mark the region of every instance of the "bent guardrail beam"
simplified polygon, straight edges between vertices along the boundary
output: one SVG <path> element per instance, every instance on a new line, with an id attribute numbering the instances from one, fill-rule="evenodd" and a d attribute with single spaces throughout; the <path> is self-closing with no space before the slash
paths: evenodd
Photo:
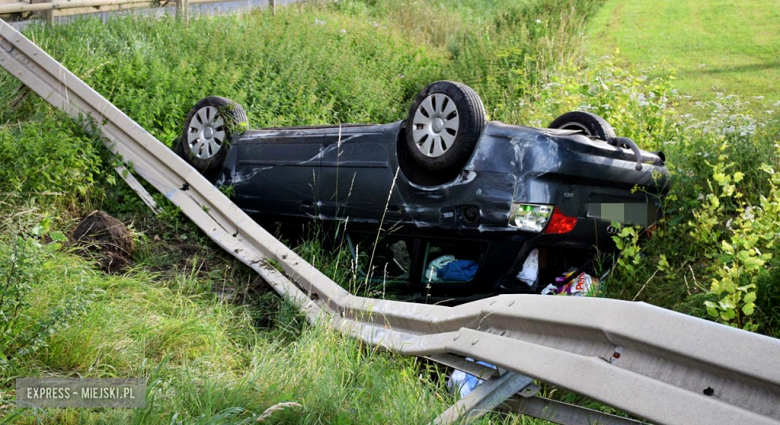
<path id="1" fill-rule="evenodd" d="M 165 195 L 219 245 L 260 274 L 273 288 L 302 309 L 312 321 L 321 321 L 342 332 L 399 353 L 420 356 L 457 355 L 486 361 L 508 370 L 563 387 L 654 422 L 680 424 L 742 423 L 759 424 L 780 424 L 780 340 L 742 331 L 648 305 L 607 299 L 506 295 L 450 307 L 361 298 L 351 295 L 265 231 L 178 156 L 78 78 L 10 26 L 0 20 L 0 65 L 49 102 L 74 117 L 90 116 L 99 124 L 107 147 L 133 166 L 134 171 Z M 281 264 L 282 274 L 265 261 L 270 258 Z"/>

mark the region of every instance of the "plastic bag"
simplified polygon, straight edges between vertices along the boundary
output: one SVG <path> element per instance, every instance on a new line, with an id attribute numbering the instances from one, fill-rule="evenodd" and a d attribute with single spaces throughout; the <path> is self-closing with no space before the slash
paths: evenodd
<path id="1" fill-rule="evenodd" d="M 559 293 L 562 294 L 564 293 L 576 296 L 586 296 L 595 293 L 599 282 L 597 278 L 593 277 L 584 272 L 561 287 Z"/>
<path id="2" fill-rule="evenodd" d="M 572 279 L 568 282 L 564 283 L 573 272 L 568 273 L 556 278 L 556 284 L 551 284 L 544 288 L 541 293 L 543 295 L 562 295 L 585 296 L 594 296 L 598 289 L 599 279 L 592 276 L 586 273 L 580 273 L 577 277 Z"/>
<path id="3" fill-rule="evenodd" d="M 448 387 L 451 392 L 459 394 L 461 399 L 465 397 L 484 381 L 484 380 L 472 375 L 456 369 L 452 374 L 447 384 Z M 497 370 L 496 366 L 478 360 L 477 363 Z M 465 358 L 469 361 L 475 361 L 470 358 Z"/>
<path id="4" fill-rule="evenodd" d="M 521 271 L 517 274 L 516 279 L 521 281 L 525 283 L 529 286 L 533 286 L 536 281 L 538 277 L 539 271 L 539 256 L 538 249 L 533 249 L 528 255 L 525 260 L 523 264 Z"/>

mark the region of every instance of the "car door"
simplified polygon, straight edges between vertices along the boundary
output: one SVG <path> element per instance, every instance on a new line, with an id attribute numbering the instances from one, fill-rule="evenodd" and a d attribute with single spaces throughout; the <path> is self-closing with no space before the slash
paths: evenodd
<path id="1" fill-rule="evenodd" d="M 234 195 L 237 204 L 248 211 L 268 214 L 292 216 L 304 216 L 316 214 L 317 194 L 317 184 L 319 180 L 319 163 L 324 137 L 322 133 L 312 128 L 287 128 L 257 131 L 245 134 L 234 148 L 238 149 L 236 164 L 236 173 L 233 177 Z"/>
<path id="2" fill-rule="evenodd" d="M 359 222 L 379 222 L 384 214 L 388 223 L 401 217 L 401 199 L 396 189 L 388 205 L 388 195 L 393 184 L 394 172 L 389 162 L 387 142 L 387 134 L 381 126 L 357 126 L 342 128 L 341 133 L 328 135 L 324 140 L 325 144 L 320 165 L 319 200 L 323 217 L 331 219 L 347 219 Z"/>

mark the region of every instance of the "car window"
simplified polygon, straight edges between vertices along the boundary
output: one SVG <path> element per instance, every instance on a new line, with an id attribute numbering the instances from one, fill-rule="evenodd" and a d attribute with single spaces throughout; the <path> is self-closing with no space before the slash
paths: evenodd
<path id="1" fill-rule="evenodd" d="M 439 284 L 461 284 L 473 281 L 476 276 L 487 249 L 487 243 L 471 242 L 428 241 L 425 245 L 424 265 L 422 283 L 434 285 Z"/>
<path id="2" fill-rule="evenodd" d="M 412 245 L 412 239 L 393 236 L 384 236 L 377 240 L 375 236 L 357 237 L 353 235 L 348 235 L 348 241 L 350 249 L 355 260 L 359 276 L 364 277 L 368 274 L 370 281 L 374 283 L 397 282 L 408 282 L 412 263 L 410 253 Z"/>

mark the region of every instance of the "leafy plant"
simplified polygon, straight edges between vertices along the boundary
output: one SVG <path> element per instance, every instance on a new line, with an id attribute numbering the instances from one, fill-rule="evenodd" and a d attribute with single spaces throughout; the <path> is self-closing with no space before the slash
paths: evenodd
<path id="1" fill-rule="evenodd" d="M 640 227 L 623 226 L 617 222 L 613 222 L 612 225 L 619 230 L 618 234 L 611 237 L 619 251 L 616 262 L 617 267 L 625 271 L 629 278 L 637 273 L 637 268 L 641 261 L 639 241 L 640 231 Z"/>
<path id="2" fill-rule="evenodd" d="M 3 288 L 0 292 L 0 365 L 7 364 L 10 346 L 16 336 L 16 325 L 24 309 L 30 305 L 26 297 L 32 289 L 32 284 L 34 280 L 34 267 L 32 267 L 33 260 L 30 255 L 28 246 L 31 241 L 17 236 L 12 242 L 10 251 L 0 258 L 0 284 Z"/>
<path id="3" fill-rule="evenodd" d="M 773 167 L 765 164 L 759 168 L 770 176 L 771 189 L 768 196 L 761 196 L 761 203 L 757 206 L 747 205 L 738 185 L 743 181 L 744 174 L 738 171 L 732 172 L 733 164 L 724 152 L 728 145 L 722 144 L 715 163 L 711 165 L 713 170 L 712 181 L 709 185 L 710 192 L 706 196 L 701 208 L 694 213 L 694 221 L 689 222 L 692 234 L 700 241 L 716 248 L 706 255 L 715 260 L 714 276 L 707 294 L 713 299 L 705 302 L 708 314 L 718 321 L 755 332 L 759 326 L 752 318 L 758 296 L 757 281 L 762 274 L 766 273 L 764 266 L 772 257 L 771 249 L 776 245 L 780 212 L 780 177 L 775 176 Z M 725 203 L 732 203 L 736 206 L 735 215 L 729 216 Z M 727 217 L 727 221 L 722 225 L 722 219 Z"/>
<path id="4" fill-rule="evenodd" d="M 99 153 L 103 148 L 98 140 L 88 134 L 76 123 L 63 117 L 63 113 L 55 113 L 49 110 L 40 114 L 40 119 L 20 127 L 0 127 L 0 176 L 4 198 L 15 204 L 32 201 L 36 201 L 53 213 L 59 208 L 74 211 L 78 208 L 93 204 L 101 198 L 102 193 L 100 187 L 96 185 L 101 162 Z"/>

